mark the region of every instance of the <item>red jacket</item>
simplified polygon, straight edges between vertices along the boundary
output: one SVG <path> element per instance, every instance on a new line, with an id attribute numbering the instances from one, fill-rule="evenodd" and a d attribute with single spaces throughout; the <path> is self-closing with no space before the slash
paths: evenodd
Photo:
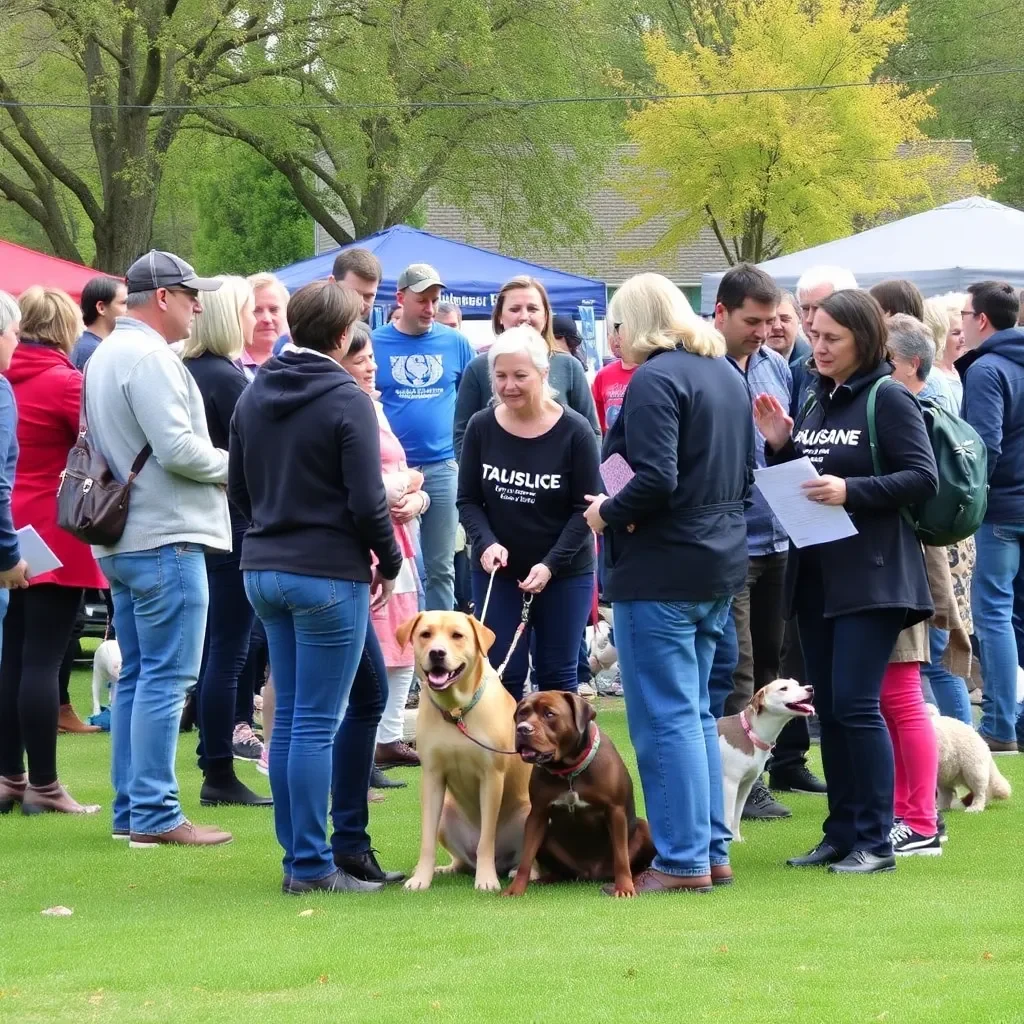
<path id="1" fill-rule="evenodd" d="M 55 347 L 23 340 L 17 347 L 6 375 L 13 388 L 18 410 L 17 438 L 20 450 L 16 467 L 12 498 L 12 508 L 15 527 L 33 526 L 64 565 L 61 569 L 31 578 L 33 584 L 48 583 L 71 587 L 105 588 L 107 584 L 88 546 L 58 527 L 56 496 L 61 474 L 65 467 L 68 453 L 77 436 L 83 377 L 65 354 Z"/>

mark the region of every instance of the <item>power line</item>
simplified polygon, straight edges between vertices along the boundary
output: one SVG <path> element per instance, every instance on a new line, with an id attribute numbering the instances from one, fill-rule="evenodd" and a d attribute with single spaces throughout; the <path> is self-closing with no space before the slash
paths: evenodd
<path id="1" fill-rule="evenodd" d="M 296 103 L 222 103 L 165 104 L 71 103 L 37 101 L 21 102 L 10 100 L 0 101 L 0 108 L 67 110 L 113 109 L 118 110 L 148 110 L 158 113 L 175 111 L 298 110 L 392 110 L 451 109 L 494 107 L 519 109 L 560 105 L 582 105 L 612 103 L 658 102 L 674 100 L 732 98 L 749 96 L 828 92 L 837 90 L 939 83 L 952 80 L 1024 74 L 1024 67 L 1004 68 L 870 81 L 771 87 L 688 93 L 620 95 L 584 97 L 563 97 L 471 100 Z"/>

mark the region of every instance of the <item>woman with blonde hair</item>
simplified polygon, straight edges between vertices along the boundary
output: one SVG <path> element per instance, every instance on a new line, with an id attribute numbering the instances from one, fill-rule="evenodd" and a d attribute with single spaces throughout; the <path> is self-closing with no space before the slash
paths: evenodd
<path id="1" fill-rule="evenodd" d="M 104 589 L 107 585 L 88 546 L 57 526 L 57 494 L 69 451 L 79 432 L 84 378 L 68 358 L 82 328 L 79 307 L 61 290 L 33 286 L 21 296 L 20 340 L 6 372 L 18 407 L 17 441 L 20 452 L 13 484 L 12 505 L 15 528 L 32 525 L 63 564 L 57 570 L 32 576 L 29 588 L 13 591 L 4 625 L 3 658 L 0 667 L 0 777 L 22 777 L 24 754 L 28 759 L 28 777 L 22 800 L 23 813 L 93 813 L 100 808 L 78 804 L 64 789 L 57 777 L 56 750 L 57 725 L 63 720 L 85 728 L 69 706 L 61 708 L 60 672 L 85 588 Z"/>
<path id="2" fill-rule="evenodd" d="M 229 503 L 233 540 L 231 551 L 205 554 L 210 597 L 204 661 L 197 688 L 196 699 L 200 738 L 197 754 L 204 778 L 199 801 L 204 805 L 270 805 L 273 800 L 257 795 L 236 777 L 233 757 L 238 681 L 246 660 L 254 613 L 246 595 L 240 564 L 240 550 L 248 521 L 233 503 Z M 255 325 L 253 288 L 241 277 L 223 276 L 219 290 L 204 293 L 202 313 L 197 314 L 181 354 L 185 365 L 195 379 L 203 398 L 211 441 L 216 448 L 228 450 L 230 423 L 237 402 L 249 382 L 236 361 L 251 340 Z"/>
<path id="3" fill-rule="evenodd" d="M 525 324 L 534 328 L 542 337 L 549 357 L 549 383 L 558 403 L 576 411 L 590 423 L 596 439 L 600 442 L 600 430 L 592 394 L 582 365 L 575 357 L 558 350 L 553 331 L 553 314 L 546 290 L 539 280 L 525 275 L 515 277 L 504 284 L 496 299 L 492 316 L 492 328 L 497 339 L 510 328 Z M 480 354 L 471 361 L 464 372 L 459 386 L 454 423 L 454 444 L 457 458 L 459 458 L 467 425 L 474 414 L 486 408 L 494 397 L 487 354 Z"/>
<path id="4" fill-rule="evenodd" d="M 924 322 L 933 336 L 936 352 L 932 374 L 940 375 L 948 386 L 958 412 L 962 405 L 963 397 L 963 384 L 954 363 L 965 351 L 962 322 L 962 314 L 964 295 L 957 292 L 925 299 Z"/>
<path id="5" fill-rule="evenodd" d="M 609 312 L 625 358 L 636 365 L 620 414 L 607 433 L 601 458 L 620 457 L 622 468 L 612 495 L 597 494 L 585 514 L 592 529 L 604 533 L 605 595 L 613 604 L 614 626 L 631 740 L 636 750 L 649 823 L 657 854 L 652 867 L 633 880 L 638 894 L 680 889 L 702 892 L 731 881 L 717 730 L 710 712 L 708 682 L 717 642 L 727 621 L 731 599 L 745 584 L 748 563 L 744 504 L 749 491 L 754 454 L 750 398 L 741 375 L 722 357 L 726 345 L 717 330 L 697 319 L 680 290 L 659 274 L 642 274 L 629 279 L 613 297 Z"/>
<path id="6" fill-rule="evenodd" d="M 549 383 L 549 348 L 540 332 L 525 323 L 502 333 L 486 355 L 498 404 L 474 414 L 466 430 L 459 472 L 457 507 L 473 549 L 473 597 L 481 618 L 487 592 L 491 590 L 485 621 L 496 637 L 489 656 L 496 667 L 506 655 L 521 619 L 525 598 L 532 597 L 527 629 L 536 638 L 534 662 L 539 688 L 576 692 L 579 643 L 585 629 L 593 593 L 594 547 L 583 513 L 598 481 L 598 449 L 588 422 L 578 413 L 557 403 Z M 503 684 L 517 700 L 521 698 L 529 666 L 529 642 L 519 643 L 506 669 Z"/>

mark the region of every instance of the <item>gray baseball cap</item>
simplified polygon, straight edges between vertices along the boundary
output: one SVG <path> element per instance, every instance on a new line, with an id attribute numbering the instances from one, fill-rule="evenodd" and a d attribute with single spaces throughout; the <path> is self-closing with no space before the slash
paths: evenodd
<path id="1" fill-rule="evenodd" d="M 431 265 L 423 263 L 417 263 L 409 266 L 402 272 L 397 281 L 397 287 L 398 291 L 409 289 L 416 293 L 420 293 L 431 287 L 438 286 L 445 287 L 437 272 Z"/>
<path id="2" fill-rule="evenodd" d="M 192 266 L 172 253 L 155 250 L 151 251 L 134 262 L 127 271 L 125 279 L 128 294 L 150 291 L 160 288 L 184 287 L 198 291 L 217 291 L 222 283 L 216 279 L 198 277 Z"/>

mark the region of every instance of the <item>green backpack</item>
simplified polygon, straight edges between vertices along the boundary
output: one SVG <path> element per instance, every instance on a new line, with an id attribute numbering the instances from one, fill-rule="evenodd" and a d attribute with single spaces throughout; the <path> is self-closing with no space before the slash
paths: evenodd
<path id="1" fill-rule="evenodd" d="M 948 546 L 974 535 L 984 520 L 988 495 L 987 450 L 980 436 L 967 422 L 927 398 L 919 400 L 938 469 L 939 487 L 937 494 L 915 506 L 902 508 L 901 512 L 922 543 L 931 546 Z M 875 474 L 882 475 L 875 420 L 876 396 L 882 386 L 889 382 L 902 387 L 890 377 L 879 379 L 872 387 L 867 402 L 867 418 L 870 446 Z"/>

